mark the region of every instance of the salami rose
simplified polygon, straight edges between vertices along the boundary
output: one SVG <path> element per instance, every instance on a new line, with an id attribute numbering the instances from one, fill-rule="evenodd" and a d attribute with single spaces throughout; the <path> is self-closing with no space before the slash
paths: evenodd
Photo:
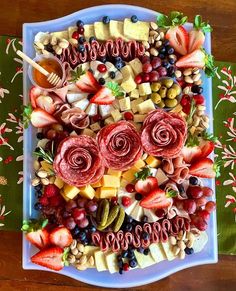
<path id="1" fill-rule="evenodd" d="M 125 121 L 120 121 L 107 126 L 101 129 L 97 136 L 98 145 L 99 145 L 100 152 L 104 159 L 105 166 L 112 169 L 121 170 L 126 170 L 133 166 L 136 161 L 140 158 L 142 154 L 142 150 L 140 136 L 133 125 L 129 122 Z"/>
<path id="2" fill-rule="evenodd" d="M 150 112 L 145 119 L 143 125 L 141 136 L 141 140 L 143 148 L 149 155 L 162 157 L 165 158 L 172 158 L 177 157 L 185 143 L 187 132 L 187 126 L 185 121 L 182 117 L 175 113 L 168 113 L 161 109 L 157 109 Z"/>
<path id="3" fill-rule="evenodd" d="M 78 136 L 68 137 L 61 142 L 58 148 L 57 153 L 54 160 L 53 166 L 56 173 L 62 180 L 68 184 L 73 185 L 77 187 L 82 187 L 88 184 L 92 184 L 98 182 L 104 173 L 104 167 L 98 148 L 96 141 L 91 137 L 84 135 L 80 135 Z"/>

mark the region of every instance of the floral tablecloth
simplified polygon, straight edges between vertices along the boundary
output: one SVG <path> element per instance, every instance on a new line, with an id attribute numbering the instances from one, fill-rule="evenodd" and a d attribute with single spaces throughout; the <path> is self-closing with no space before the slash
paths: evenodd
<path id="1" fill-rule="evenodd" d="M 5 36 L 0 37 L 0 229 L 19 230 L 21 225 L 22 217 L 22 187 L 23 177 L 22 166 L 23 154 L 22 156 L 23 129 L 20 117 L 22 100 L 22 62 L 15 53 L 17 48 L 21 48 L 22 44 L 19 39 Z M 225 161 L 221 177 L 216 180 L 218 231 L 219 252 L 226 254 L 236 254 L 236 151 L 236 64 L 217 62 L 218 67 L 216 76 L 213 80 L 214 125 L 215 133 L 219 140 L 216 147 L 215 153 L 218 158 Z"/>

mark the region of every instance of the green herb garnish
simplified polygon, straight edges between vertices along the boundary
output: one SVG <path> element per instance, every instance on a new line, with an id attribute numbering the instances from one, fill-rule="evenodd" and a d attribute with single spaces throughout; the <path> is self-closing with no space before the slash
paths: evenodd
<path id="1" fill-rule="evenodd" d="M 173 26 L 177 26 L 182 25 L 187 22 L 187 16 L 184 16 L 183 13 L 181 13 L 177 11 L 172 11 L 169 16 L 163 14 L 159 14 L 157 17 L 157 24 L 159 27 L 168 28 Z"/>
<path id="2" fill-rule="evenodd" d="M 144 168 L 140 171 L 135 173 L 134 175 L 137 181 L 138 180 L 144 180 L 148 179 L 146 178 L 153 175 L 152 174 L 151 171 L 149 167 L 146 167 Z"/>

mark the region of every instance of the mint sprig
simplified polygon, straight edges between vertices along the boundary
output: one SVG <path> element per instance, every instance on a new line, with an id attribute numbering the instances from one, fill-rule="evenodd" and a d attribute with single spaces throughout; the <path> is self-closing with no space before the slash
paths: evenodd
<path id="1" fill-rule="evenodd" d="M 207 23 L 202 21 L 202 17 L 200 15 L 196 15 L 194 21 L 194 28 L 197 30 L 203 30 L 201 31 L 205 34 L 207 32 L 211 32 L 213 30 L 211 26 L 209 26 L 211 25 Z"/>
<path id="2" fill-rule="evenodd" d="M 146 178 L 153 175 L 152 174 L 151 171 L 149 167 L 146 167 L 144 168 L 140 171 L 135 173 L 134 175 L 137 181 L 138 180 L 144 180 L 148 179 Z"/>
<path id="3" fill-rule="evenodd" d="M 40 229 L 42 229 L 46 227 L 48 223 L 48 219 L 40 220 L 35 219 L 31 219 L 29 220 L 23 220 L 23 224 L 21 229 L 23 232 L 27 232 L 27 233 L 36 231 Z"/>
<path id="4" fill-rule="evenodd" d="M 31 116 L 33 109 L 31 105 L 32 104 L 28 104 L 26 107 L 26 105 L 22 105 L 22 109 L 23 125 L 25 129 L 27 129 L 30 123 L 31 117 Z"/>
<path id="5" fill-rule="evenodd" d="M 173 26 L 179 26 L 185 24 L 188 18 L 186 17 L 188 16 L 184 16 L 184 14 L 177 11 L 172 11 L 169 16 L 163 14 L 159 14 L 157 17 L 157 24 L 159 27 L 168 28 L 172 27 Z"/>
<path id="6" fill-rule="evenodd" d="M 214 77 L 216 72 L 216 68 L 214 64 L 214 57 L 211 55 L 206 53 L 206 52 L 203 48 L 203 50 L 205 54 L 205 70 L 204 68 L 205 74 L 209 77 Z"/>
<path id="7" fill-rule="evenodd" d="M 110 89 L 112 92 L 112 93 L 115 97 L 124 96 L 124 92 L 121 91 L 120 87 L 117 83 L 113 82 L 108 82 L 106 85 L 106 87 Z"/>
<path id="8" fill-rule="evenodd" d="M 83 69 L 82 71 L 82 66 L 79 66 L 73 71 L 74 70 L 70 71 L 70 73 L 72 77 L 69 81 L 70 82 L 74 82 L 78 80 L 84 73 L 85 75 L 85 71 Z"/>

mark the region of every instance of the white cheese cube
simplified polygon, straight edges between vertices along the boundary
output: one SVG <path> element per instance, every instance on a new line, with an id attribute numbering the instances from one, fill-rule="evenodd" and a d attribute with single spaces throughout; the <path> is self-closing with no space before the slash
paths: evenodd
<path id="1" fill-rule="evenodd" d="M 94 116 L 97 115 L 98 109 L 98 105 L 93 103 L 90 103 L 85 112 L 90 116 Z"/>
<path id="2" fill-rule="evenodd" d="M 81 134 L 83 135 L 87 135 L 93 137 L 96 135 L 93 130 L 89 129 L 90 128 L 86 128 L 82 130 Z"/>
<path id="3" fill-rule="evenodd" d="M 86 98 L 87 98 L 88 94 L 89 93 L 82 93 L 84 92 L 78 93 L 71 92 L 67 93 L 67 98 L 66 96 L 68 103 L 72 103 L 83 99 Z"/>
<path id="4" fill-rule="evenodd" d="M 145 114 L 135 114 L 134 117 L 133 121 L 137 123 L 143 122 L 146 116 Z"/>
<path id="5" fill-rule="evenodd" d="M 80 100 L 72 103 L 72 107 L 77 107 L 83 110 L 84 112 L 89 104 L 89 100 L 85 98 L 85 99 Z"/>
<path id="6" fill-rule="evenodd" d="M 100 251 L 96 251 L 94 254 L 95 264 L 98 272 L 99 272 L 107 270 L 107 265 L 104 252 Z"/>
<path id="7" fill-rule="evenodd" d="M 125 65 L 125 66 L 120 69 L 120 70 L 122 74 L 124 79 L 129 78 L 131 75 L 132 77 L 133 78 L 134 78 L 134 74 L 131 66 L 129 65 Z"/>
<path id="8" fill-rule="evenodd" d="M 123 32 L 123 21 L 110 20 L 109 24 L 109 28 L 111 36 L 113 39 L 120 38 L 121 38 L 127 41 L 128 39 L 124 37 Z"/>
<path id="9" fill-rule="evenodd" d="M 106 262 L 109 272 L 112 274 L 116 272 L 118 272 L 119 268 L 118 269 L 117 258 L 117 254 L 112 252 L 113 253 L 111 253 L 107 255 L 106 256 Z"/>
<path id="10" fill-rule="evenodd" d="M 139 98 L 139 90 L 137 89 L 132 90 L 129 94 L 130 98 L 135 99 Z"/>
<path id="11" fill-rule="evenodd" d="M 152 100 L 151 99 L 147 99 L 149 100 L 146 100 L 143 102 L 137 105 L 137 108 L 140 114 L 145 114 L 155 109 L 155 106 Z"/>
<path id="12" fill-rule="evenodd" d="M 164 250 L 166 256 L 169 261 L 170 261 L 176 258 L 176 257 L 172 251 L 172 246 L 168 240 L 166 243 L 162 243 L 162 246 Z"/>
<path id="13" fill-rule="evenodd" d="M 141 73 L 142 73 L 142 65 L 141 61 L 137 58 L 136 58 L 131 61 L 129 63 L 132 68 L 133 72 L 134 72 L 135 76 Z"/>
<path id="14" fill-rule="evenodd" d="M 138 85 L 139 95 L 142 96 L 148 95 L 152 93 L 151 87 L 149 82 L 145 83 L 143 83 Z"/>
<path id="15" fill-rule="evenodd" d="M 126 97 L 122 99 L 119 99 L 119 104 L 121 112 L 122 111 L 126 111 L 131 109 L 131 105 L 130 98 L 128 97 Z"/>
<path id="16" fill-rule="evenodd" d="M 154 264 L 155 264 L 155 262 L 151 255 L 152 254 L 145 255 L 135 250 L 135 252 L 134 250 L 135 256 L 137 260 L 138 264 L 142 269 L 150 266 Z"/>
<path id="17" fill-rule="evenodd" d="M 107 71 L 110 72 L 112 71 L 115 72 L 117 71 L 116 67 L 110 62 L 105 62 L 106 68 L 107 66 Z"/>
<path id="18" fill-rule="evenodd" d="M 105 41 L 110 38 L 109 25 L 105 24 L 102 22 L 96 22 L 95 21 L 94 26 L 95 35 L 98 40 L 102 40 Z"/>
<path id="19" fill-rule="evenodd" d="M 90 63 L 88 62 L 86 62 L 79 65 L 80 68 L 81 66 L 82 71 L 87 71 L 90 67 Z"/>
<path id="20" fill-rule="evenodd" d="M 104 119 L 110 116 L 111 115 L 111 111 L 115 110 L 113 109 L 115 108 L 111 105 L 99 105 L 99 112 L 103 119 Z"/>
<path id="21" fill-rule="evenodd" d="M 84 27 L 84 37 L 86 38 L 87 42 L 91 36 L 95 36 L 94 25 L 92 24 L 85 24 Z"/>
<path id="22" fill-rule="evenodd" d="M 113 82 L 117 82 L 115 83 L 121 84 L 123 80 L 123 76 L 121 72 L 117 70 L 115 73 L 115 78 L 111 81 Z"/>
<path id="23" fill-rule="evenodd" d="M 130 39 L 141 41 L 148 41 L 149 33 L 149 22 L 138 21 L 135 23 L 132 22 L 130 18 L 125 18 L 124 21 L 124 35 Z"/>
<path id="24" fill-rule="evenodd" d="M 101 128 L 99 123 L 97 122 L 92 124 L 91 123 L 90 127 L 92 131 L 96 132 L 100 130 Z"/>
<path id="25" fill-rule="evenodd" d="M 134 114 L 135 113 L 138 111 L 137 105 L 138 107 L 138 104 L 142 103 L 144 100 L 143 98 L 138 98 L 138 99 L 131 101 L 131 108 Z"/>
<path id="26" fill-rule="evenodd" d="M 109 117 L 104 120 L 105 125 L 108 125 L 114 123 L 114 121 L 113 117 Z"/>
<path id="27" fill-rule="evenodd" d="M 132 76 L 130 74 L 127 78 L 123 79 L 123 80 L 121 84 L 122 89 L 127 93 L 131 92 L 132 90 L 136 89 L 137 85 L 134 80 Z"/>
<path id="28" fill-rule="evenodd" d="M 116 122 L 122 119 L 122 115 L 118 109 L 114 109 L 116 110 L 111 111 L 111 116 L 113 117 L 114 121 L 115 122 Z"/>

